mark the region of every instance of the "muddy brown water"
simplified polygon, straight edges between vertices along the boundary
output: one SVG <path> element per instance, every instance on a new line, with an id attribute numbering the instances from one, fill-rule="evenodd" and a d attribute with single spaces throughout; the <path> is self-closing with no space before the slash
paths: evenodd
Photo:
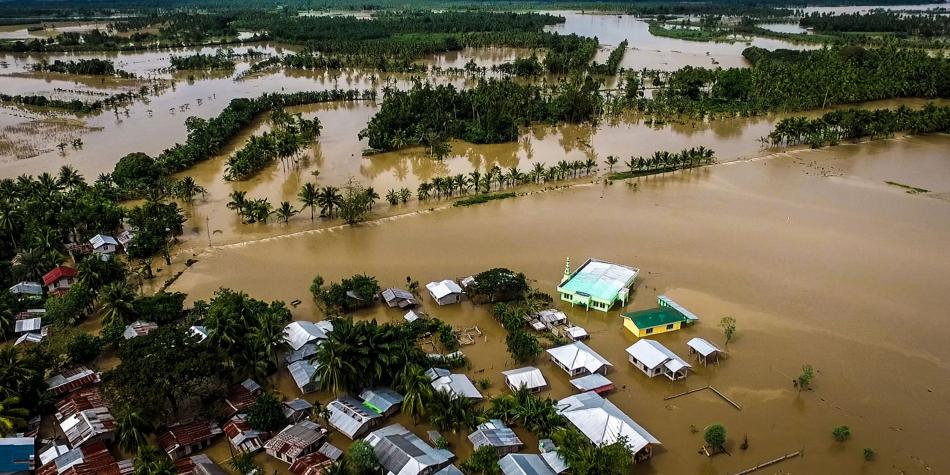
<path id="1" fill-rule="evenodd" d="M 608 397 L 664 443 L 652 461 L 637 467 L 636 473 L 731 473 L 789 452 L 803 450 L 806 455 L 771 469 L 771 473 L 939 473 L 950 469 L 942 435 L 950 422 L 948 328 L 943 322 L 950 299 L 942 289 L 950 271 L 950 162 L 946 161 L 950 138 L 944 135 L 898 139 L 781 154 L 631 182 L 638 184 L 586 185 L 467 208 L 421 212 L 353 227 L 311 231 L 206 249 L 195 256 L 199 260 L 171 288 L 188 292 L 191 299 L 208 298 L 219 286 L 244 290 L 259 298 L 304 301 L 292 311 L 297 319 L 322 320 L 306 289 L 315 274 L 332 281 L 360 271 L 377 276 L 383 286 L 399 286 L 408 274 L 422 282 L 463 276 L 499 265 L 525 272 L 538 288 L 553 293 L 568 255 L 576 265 L 591 256 L 640 267 L 641 273 L 629 310 L 652 307 L 658 294 L 668 294 L 701 317 L 699 325 L 655 337 L 677 353 L 687 355 L 685 342 L 695 335 L 723 344 L 718 319 L 729 314 L 738 320 L 739 335 L 728 347 L 729 357 L 718 366 L 698 367 L 687 380 L 673 383 L 660 377 L 651 380 L 627 363 L 624 349 L 636 340 L 622 329 L 618 309 L 606 314 L 557 305 L 592 334 L 589 344 L 615 365 L 608 375 L 619 389 Z M 504 391 L 500 371 L 517 366 L 505 354 L 503 329 L 481 308 L 469 304 L 438 308 L 425 296 L 424 310 L 458 327 L 479 326 L 485 337 L 463 349 L 472 361 L 471 377 L 491 379 L 490 395 Z M 690 432 L 718 422 L 728 427 L 730 456 L 705 457 L 697 454 L 702 435 Z M 564 373 L 543 358 L 538 363 L 552 387 L 545 396 L 559 399 L 571 393 Z M 710 383 L 743 406 L 740 412 L 706 391 L 665 402 L 662 397 Z M 800 393 L 790 384 L 805 363 L 818 370 L 813 390 Z M 399 322 L 403 313 L 378 307 L 355 317 Z M 833 441 L 830 430 L 841 424 L 850 426 L 854 437 L 843 444 Z M 884 180 L 930 188 L 931 194 L 910 194 Z M 290 398 L 298 394 L 283 372 L 276 385 Z M 452 447 L 464 459 L 471 445 L 457 437 Z M 862 452 L 868 446 L 879 452 L 876 462 L 864 462 Z M 749 450 L 738 449 L 744 437 L 749 439 Z M 315 394 L 307 398 L 325 400 L 329 395 Z M 221 448 L 211 451 L 217 458 L 227 451 Z"/>

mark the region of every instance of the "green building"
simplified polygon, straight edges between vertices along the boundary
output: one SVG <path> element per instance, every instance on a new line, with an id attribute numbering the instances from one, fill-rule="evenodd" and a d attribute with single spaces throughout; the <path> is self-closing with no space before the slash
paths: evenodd
<path id="1" fill-rule="evenodd" d="M 630 289 L 639 272 L 636 268 L 593 259 L 589 259 L 574 272 L 570 272 L 570 261 L 568 257 L 565 269 L 564 276 L 557 290 L 562 301 L 569 302 L 572 306 L 581 305 L 588 309 L 592 309 L 608 312 L 619 300 L 624 306 L 629 299 Z"/>

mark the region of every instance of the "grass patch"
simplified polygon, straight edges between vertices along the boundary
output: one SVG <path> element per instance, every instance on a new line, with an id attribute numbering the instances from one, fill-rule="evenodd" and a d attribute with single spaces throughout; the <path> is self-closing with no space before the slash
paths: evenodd
<path id="1" fill-rule="evenodd" d="M 914 194 L 921 193 L 928 193 L 930 190 L 925 189 L 892 181 L 885 181 L 885 183 L 894 186 L 902 188 L 908 193 Z"/>
<path id="2" fill-rule="evenodd" d="M 498 200 L 516 197 L 518 195 L 514 192 L 504 192 L 506 193 L 485 194 L 479 195 L 458 200 L 453 203 L 453 206 L 458 207 L 463 207 L 475 205 L 495 200 Z"/>

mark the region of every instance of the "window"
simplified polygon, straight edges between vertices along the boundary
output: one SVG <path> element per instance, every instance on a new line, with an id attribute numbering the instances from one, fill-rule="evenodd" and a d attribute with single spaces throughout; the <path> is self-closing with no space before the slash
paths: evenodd
<path id="1" fill-rule="evenodd" d="M 649 328 L 647 329 L 646 329 L 645 333 L 648 334 L 652 334 L 653 332 L 653 328 Z"/>
<path id="2" fill-rule="evenodd" d="M 668 324 L 666 327 L 667 330 L 672 330 L 674 328 L 674 324 Z"/>

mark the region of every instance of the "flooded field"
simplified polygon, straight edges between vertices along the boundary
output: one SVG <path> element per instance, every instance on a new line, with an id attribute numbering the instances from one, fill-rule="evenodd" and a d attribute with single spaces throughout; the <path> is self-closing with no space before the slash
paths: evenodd
<path id="1" fill-rule="evenodd" d="M 606 314 L 565 308 L 573 322 L 591 332 L 590 345 L 615 365 L 609 375 L 619 390 L 609 398 L 664 442 L 662 450 L 639 473 L 731 473 L 785 453 L 804 449 L 805 456 L 775 467 L 783 473 L 883 473 L 941 473 L 950 467 L 940 434 L 950 421 L 946 396 L 950 390 L 950 356 L 944 343 L 950 334 L 942 319 L 950 299 L 941 289 L 950 274 L 950 164 L 945 160 L 950 137 L 933 135 L 795 152 L 636 181 L 637 185 L 587 185 L 468 208 L 417 213 L 358 226 L 315 231 L 217 247 L 197 253 L 198 261 L 171 288 L 191 293 L 191 299 L 208 298 L 219 286 L 243 290 L 263 299 L 303 300 L 293 312 L 298 319 L 324 319 L 312 303 L 307 288 L 316 273 L 332 281 L 361 271 L 378 277 L 382 286 L 398 285 L 409 275 L 422 282 L 463 276 L 498 265 L 524 271 L 541 290 L 553 293 L 568 255 L 576 263 L 591 256 L 641 267 L 642 275 L 628 310 L 652 307 L 658 294 L 668 294 L 703 318 L 697 326 L 656 338 L 680 354 L 686 354 L 685 342 L 694 335 L 722 343 L 717 321 L 728 314 L 738 319 L 739 335 L 721 366 L 699 367 L 684 383 L 646 377 L 626 362 L 624 350 L 635 339 L 622 329 L 617 310 Z M 457 327 L 478 326 L 486 336 L 464 350 L 473 363 L 469 375 L 492 380 L 492 394 L 505 390 L 499 371 L 515 366 L 504 351 L 504 332 L 482 306 L 435 307 L 426 296 L 425 310 Z M 732 455 L 709 459 L 696 453 L 702 437 L 689 431 L 718 421 L 728 428 Z M 740 412 L 706 392 L 664 402 L 663 396 L 710 383 L 743 405 Z M 570 394 L 566 375 L 547 361 L 538 362 L 553 388 L 543 395 L 557 399 Z M 806 362 L 819 370 L 813 390 L 800 393 L 790 383 Z M 399 322 L 402 313 L 377 307 L 356 317 Z M 855 437 L 842 445 L 831 439 L 832 427 L 849 424 Z M 911 195 L 884 180 L 932 189 L 934 195 Z M 874 463 L 863 462 L 862 448 L 873 447 L 880 455 Z M 279 385 L 290 397 L 297 394 L 282 372 Z M 464 456 L 471 446 L 456 438 L 452 448 Z M 748 436 L 748 451 L 737 447 Z M 324 400 L 329 396 L 317 393 L 308 398 Z"/>

